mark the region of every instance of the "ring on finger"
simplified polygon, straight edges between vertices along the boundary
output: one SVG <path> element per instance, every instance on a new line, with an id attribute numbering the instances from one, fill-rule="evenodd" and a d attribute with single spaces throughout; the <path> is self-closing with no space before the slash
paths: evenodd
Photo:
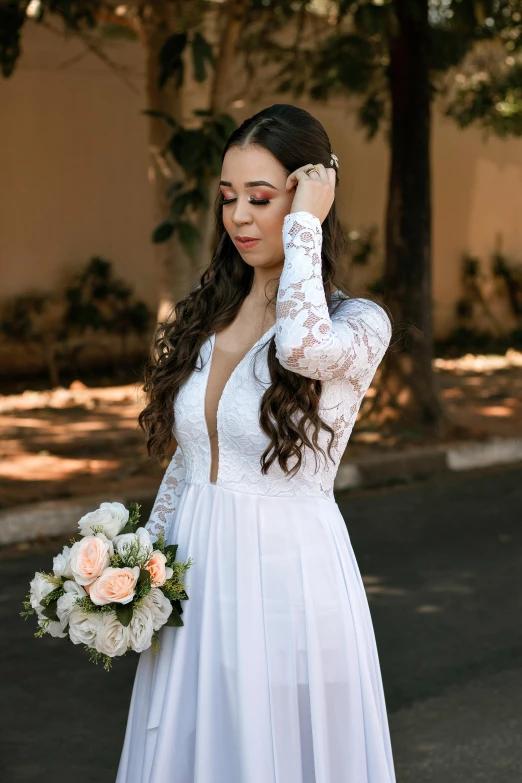
<path id="1" fill-rule="evenodd" d="M 306 170 L 306 173 L 309 177 L 311 172 L 315 172 L 319 174 L 319 172 L 316 166 L 315 165 Z"/>

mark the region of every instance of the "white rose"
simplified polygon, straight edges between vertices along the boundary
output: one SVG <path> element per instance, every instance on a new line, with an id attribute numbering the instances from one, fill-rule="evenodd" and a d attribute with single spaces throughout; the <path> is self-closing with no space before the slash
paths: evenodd
<path id="1" fill-rule="evenodd" d="M 99 508 L 92 512 L 88 513 L 81 518 L 78 523 L 80 534 L 84 536 L 94 533 L 92 528 L 102 526 L 105 534 L 107 538 L 112 539 L 121 532 L 127 523 L 129 518 L 129 510 L 122 504 L 118 502 L 102 502 Z"/>
<path id="2" fill-rule="evenodd" d="M 87 596 L 86 591 L 74 581 L 69 580 L 64 582 L 64 589 L 66 592 L 58 599 L 56 611 L 63 630 L 66 627 L 69 621 L 69 615 L 78 598 L 81 597 Z"/>
<path id="3" fill-rule="evenodd" d="M 73 606 L 69 615 L 69 636 L 71 641 L 75 644 L 84 644 L 93 647 L 98 629 L 102 621 L 102 614 L 98 612 L 87 612 L 77 606 Z"/>
<path id="4" fill-rule="evenodd" d="M 146 562 L 152 556 L 153 550 L 153 546 L 148 531 L 143 528 L 138 528 L 136 533 L 120 534 L 113 538 L 113 545 L 120 556 L 125 559 L 128 557 L 129 550 L 132 546 L 137 548 L 137 559 L 141 562 Z"/>
<path id="5" fill-rule="evenodd" d="M 30 583 L 30 602 L 33 609 L 38 609 L 38 608 L 42 599 L 55 589 L 55 586 L 40 572 L 35 572 L 35 575 L 33 579 Z"/>
<path id="6" fill-rule="evenodd" d="M 128 627 L 123 626 L 118 620 L 115 612 L 111 612 L 102 614 L 102 621 L 98 628 L 94 645 L 97 651 L 111 657 L 123 655 L 129 647 L 129 632 Z"/>
<path id="7" fill-rule="evenodd" d="M 143 599 L 142 605 L 147 607 L 151 611 L 153 620 L 153 627 L 155 631 L 159 630 L 166 622 L 172 612 L 172 605 L 170 601 L 159 588 L 152 588 L 150 592 Z"/>
<path id="8" fill-rule="evenodd" d="M 47 632 L 52 636 L 58 638 L 64 638 L 68 636 L 67 632 L 63 630 L 60 622 L 55 621 L 51 621 L 47 627 Z"/>
<path id="9" fill-rule="evenodd" d="M 62 552 L 53 558 L 53 571 L 56 576 L 72 578 L 73 574 L 70 565 L 71 548 L 68 546 L 64 546 Z"/>
<path id="10" fill-rule="evenodd" d="M 54 637 L 62 638 L 68 635 L 66 632 L 64 633 L 60 622 L 51 620 L 45 617 L 43 613 L 43 607 L 37 607 L 36 611 L 38 619 L 38 623 L 39 627 L 45 627 L 45 631 Z"/>
<path id="11" fill-rule="evenodd" d="M 46 632 L 50 634 L 51 636 L 59 638 L 63 638 L 67 636 L 67 632 L 64 632 L 61 623 L 57 621 L 50 620 L 46 626 Z M 41 628 L 47 620 L 41 612 L 37 610 L 38 615 L 39 619 L 38 624 Z"/>
<path id="12" fill-rule="evenodd" d="M 140 653 L 151 646 L 151 638 L 154 630 L 152 613 L 148 607 L 143 604 L 134 609 L 131 621 L 128 626 L 129 636 L 129 644 L 135 652 Z"/>

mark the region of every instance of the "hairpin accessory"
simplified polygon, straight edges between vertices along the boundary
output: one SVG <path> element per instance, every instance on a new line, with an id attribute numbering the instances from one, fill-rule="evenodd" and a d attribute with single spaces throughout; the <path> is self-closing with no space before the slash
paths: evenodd
<path id="1" fill-rule="evenodd" d="M 337 157 L 332 151 L 331 156 L 330 165 L 338 170 L 339 168 L 339 162 Z"/>

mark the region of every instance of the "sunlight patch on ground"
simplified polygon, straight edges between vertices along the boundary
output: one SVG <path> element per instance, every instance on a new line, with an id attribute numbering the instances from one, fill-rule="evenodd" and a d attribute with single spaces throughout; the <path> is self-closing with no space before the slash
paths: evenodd
<path id="1" fill-rule="evenodd" d="M 65 408 L 77 406 L 84 406 L 88 403 L 97 401 L 107 403 L 127 403 L 131 405 L 136 405 L 141 407 L 144 403 L 143 393 L 140 387 L 134 384 L 129 385 L 97 388 L 68 389 L 61 387 L 40 392 L 31 390 L 15 395 L 0 395 L 0 413 L 41 408 Z"/>
<path id="2" fill-rule="evenodd" d="M 436 369 L 445 370 L 456 370 L 476 372 L 490 372 L 517 367 L 522 367 L 522 353 L 514 349 L 508 349 L 505 355 L 483 355 L 467 354 L 456 359 L 446 359 L 438 358 L 434 360 L 434 365 Z"/>
<path id="3" fill-rule="evenodd" d="M 430 604 L 423 604 L 418 606 L 415 610 L 416 613 L 423 614 L 431 614 L 438 613 L 443 611 L 442 607 L 436 605 Z"/>
<path id="4" fill-rule="evenodd" d="M 1 461 L 0 466 L 0 478 L 21 481 L 32 481 L 65 480 L 80 473 L 99 474 L 109 470 L 115 470 L 119 464 L 119 460 L 83 459 L 66 459 L 49 455 L 36 455 L 21 454 L 10 456 L 9 460 Z"/>
<path id="5" fill-rule="evenodd" d="M 503 406 L 486 406 L 481 409 L 482 414 L 486 416 L 503 417 L 510 417 L 514 414 L 510 408 Z"/>
<path id="6" fill-rule="evenodd" d="M 393 596 L 404 596 L 408 594 L 408 591 L 402 588 L 394 587 L 384 584 L 381 577 L 370 575 L 363 575 L 362 577 L 366 593 L 368 597 L 380 595 Z"/>

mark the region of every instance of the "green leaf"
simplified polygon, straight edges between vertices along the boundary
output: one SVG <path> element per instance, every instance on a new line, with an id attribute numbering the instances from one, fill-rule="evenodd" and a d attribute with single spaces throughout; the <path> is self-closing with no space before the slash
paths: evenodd
<path id="1" fill-rule="evenodd" d="M 198 188 L 193 188 L 177 195 L 173 200 L 171 204 L 171 217 L 175 223 L 179 218 L 183 216 L 187 209 L 192 208 L 196 210 L 200 209 L 203 201 L 201 194 Z"/>
<path id="2" fill-rule="evenodd" d="M 118 620 L 123 626 L 127 627 L 131 621 L 133 613 L 133 603 L 129 602 L 128 604 L 116 604 L 116 615 Z"/>
<path id="3" fill-rule="evenodd" d="M 180 242 L 188 254 L 191 258 L 194 256 L 196 248 L 199 242 L 200 236 L 199 231 L 190 221 L 180 220 L 177 225 Z"/>
<path id="4" fill-rule="evenodd" d="M 454 29 L 448 28 L 430 28 L 430 68 L 435 71 L 445 72 L 450 68 L 460 63 L 464 57 L 472 48 L 474 43 L 473 38 L 458 34 Z"/>
<path id="5" fill-rule="evenodd" d="M 132 29 L 119 24 L 109 24 L 100 25 L 100 31 L 102 39 L 115 40 L 126 40 L 135 41 L 139 40 L 136 32 Z"/>
<path id="6" fill-rule="evenodd" d="M 204 82 L 207 76 L 206 63 L 208 61 L 210 65 L 215 66 L 215 62 L 212 48 L 208 42 L 201 33 L 196 32 L 192 40 L 192 54 L 194 73 L 195 77 L 198 82 Z"/>
<path id="7" fill-rule="evenodd" d="M 159 244 L 168 240 L 172 235 L 174 231 L 175 227 L 173 223 L 169 218 L 159 223 L 154 230 L 152 236 L 152 242 L 155 244 Z"/>
<path id="8" fill-rule="evenodd" d="M 379 35 L 385 35 L 390 7 L 382 5 L 365 4 L 359 5 L 353 17 L 353 22 L 355 30 L 361 35 L 371 37 Z"/>
<path id="9" fill-rule="evenodd" d="M 168 187 L 166 191 L 166 197 L 170 199 L 180 190 L 183 188 L 185 183 L 182 181 L 177 180 L 172 182 Z"/>
<path id="10" fill-rule="evenodd" d="M 176 120 L 169 114 L 163 111 L 155 110 L 151 110 L 145 109 L 147 110 L 142 110 L 142 113 L 153 118 L 162 119 L 168 122 L 169 125 L 174 128 L 178 127 Z"/>
<path id="11" fill-rule="evenodd" d="M 207 181 L 201 178 L 196 181 L 195 188 L 199 195 L 200 204 L 204 207 L 207 207 L 209 202 L 209 193 L 207 185 Z"/>
<path id="12" fill-rule="evenodd" d="M 43 598 L 40 602 L 40 606 L 44 608 L 51 605 L 56 603 L 59 597 L 64 594 L 63 584 L 54 589 Z"/>
<path id="13" fill-rule="evenodd" d="M 175 560 L 176 555 L 178 547 L 178 544 L 172 544 L 165 547 L 164 554 L 171 553 L 172 555 L 173 560 Z"/>
<path id="14" fill-rule="evenodd" d="M 181 615 L 183 612 L 183 607 L 182 609 L 181 601 L 179 599 L 172 601 L 172 604 L 176 611 Z"/>
<path id="15" fill-rule="evenodd" d="M 59 621 L 56 611 L 57 605 L 57 599 L 50 602 L 42 611 L 43 616 L 51 620 L 55 621 Z"/>
<path id="16" fill-rule="evenodd" d="M 158 84 L 160 88 L 164 86 L 167 80 L 171 77 L 175 77 L 177 87 L 181 87 L 183 82 L 184 68 L 182 57 L 187 41 L 187 37 L 186 33 L 176 33 L 169 37 L 164 43 L 159 55 L 160 75 L 159 73 Z"/>
<path id="17" fill-rule="evenodd" d="M 224 112 L 217 115 L 214 121 L 214 125 L 220 136 L 220 141 L 225 143 L 234 130 L 238 127 L 237 123 L 233 117 L 229 114 Z"/>
<path id="18" fill-rule="evenodd" d="M 386 111 L 386 97 L 385 93 L 371 92 L 364 99 L 359 107 L 358 112 L 359 122 L 367 130 L 367 139 L 372 140 L 376 135 L 384 120 Z"/>
<path id="19" fill-rule="evenodd" d="M 172 612 L 166 622 L 165 626 L 176 627 L 180 627 L 184 625 L 179 613 L 173 606 Z"/>
<path id="20" fill-rule="evenodd" d="M 334 35 L 325 40 L 313 61 L 312 82 L 309 91 L 311 96 L 316 99 L 321 100 L 338 91 L 346 91 L 358 94 L 363 94 L 369 89 L 376 74 L 382 70 L 378 50 L 373 43 L 362 36 L 352 33 L 348 33 L 338 36 Z"/>
<path id="21" fill-rule="evenodd" d="M 141 567 L 140 572 L 138 579 L 138 583 L 143 583 L 149 581 L 151 581 L 151 575 L 149 570 L 147 569 L 142 568 Z"/>
<path id="22" fill-rule="evenodd" d="M 167 146 L 176 161 L 183 169 L 187 175 L 197 177 L 205 166 L 206 154 L 208 139 L 202 129 L 189 129 L 183 128 L 173 134 Z"/>

